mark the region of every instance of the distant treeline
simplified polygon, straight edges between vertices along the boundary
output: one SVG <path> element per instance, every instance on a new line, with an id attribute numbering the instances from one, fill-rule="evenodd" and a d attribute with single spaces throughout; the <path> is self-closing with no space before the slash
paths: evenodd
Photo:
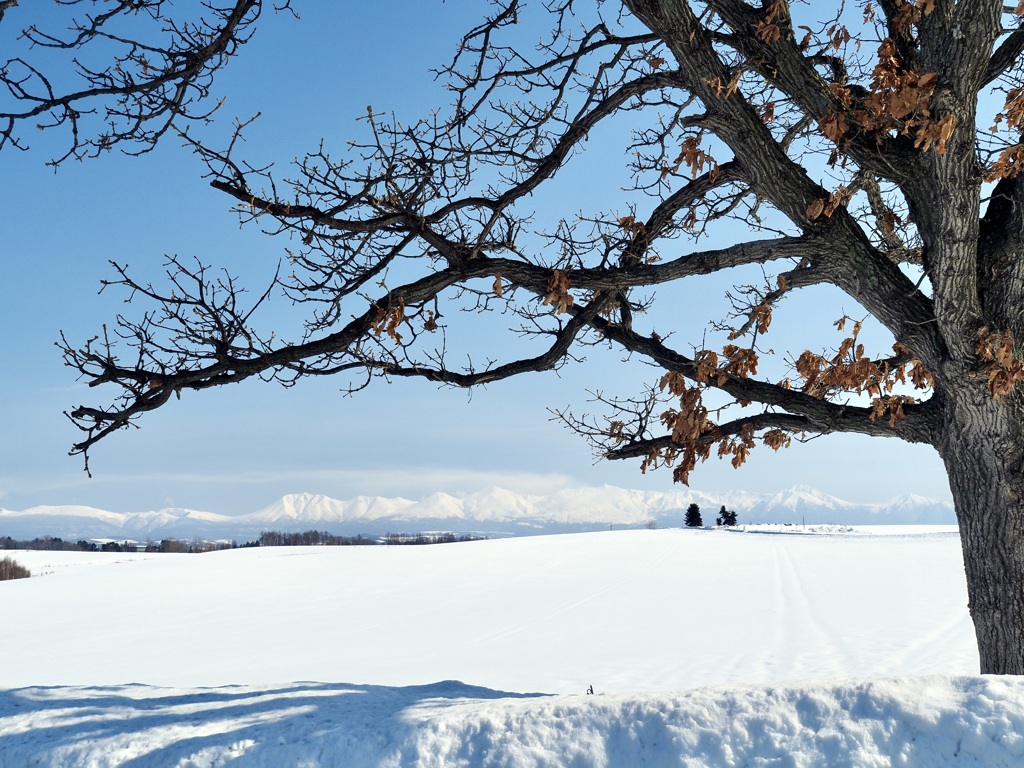
<path id="1" fill-rule="evenodd" d="M 391 545 L 406 545 L 439 544 L 482 540 L 484 537 L 469 535 L 459 535 L 449 532 L 427 535 L 421 534 L 387 533 L 380 543 Z"/>
<path id="2" fill-rule="evenodd" d="M 267 531 L 262 533 L 256 543 L 257 546 L 351 546 L 376 545 L 378 541 L 360 535 L 355 537 L 340 536 L 321 531 L 312 530 L 296 533 L 276 531 Z"/>
<path id="3" fill-rule="evenodd" d="M 4 558 L 0 558 L 0 581 L 28 578 L 31 576 L 31 572 L 21 564 L 16 562 L 6 555 Z"/>
<path id="4" fill-rule="evenodd" d="M 266 546 L 335 546 L 390 545 L 413 545 L 451 543 L 478 540 L 482 537 L 450 533 L 426 534 L 389 533 L 378 539 L 367 538 L 361 535 L 353 537 L 336 535 L 323 531 L 310 530 L 296 533 L 273 531 L 263 532 L 258 539 L 240 544 L 236 542 L 212 541 L 196 538 L 190 540 L 170 538 L 154 541 L 141 542 L 123 541 L 100 542 L 83 540 L 72 542 L 56 537 L 38 537 L 31 540 L 16 540 L 9 536 L 0 537 L 0 550 L 73 551 L 100 552 L 154 552 L 197 553 L 239 548 Z"/>
<path id="5" fill-rule="evenodd" d="M 258 542 L 250 542 L 240 545 L 234 542 L 216 542 L 199 539 L 181 540 L 170 538 L 155 542 L 109 541 L 103 542 L 80 540 L 73 542 L 50 536 L 38 537 L 31 540 L 16 540 L 9 536 L 0 537 L 0 550 L 69 551 L 101 552 L 176 552 L 180 553 L 193 552 L 204 552 L 244 547 L 259 546 Z"/>
<path id="6" fill-rule="evenodd" d="M 300 533 L 291 533 L 272 531 L 262 533 L 257 541 L 257 546 L 354 546 L 383 544 L 388 545 L 411 545 L 450 543 L 479 540 L 481 538 L 470 535 L 459 535 L 449 532 L 434 534 L 426 534 L 388 533 L 378 539 L 372 539 L 361 536 L 351 537 L 333 535 L 326 532 L 312 530 Z"/>
<path id="7" fill-rule="evenodd" d="M 65 541 L 60 538 L 47 536 L 30 540 L 16 540 L 11 537 L 0 537 L 0 550 L 25 550 L 48 551 L 102 551 L 122 551 L 122 544 L 117 543 L 103 544 L 81 540 L 75 542 Z M 116 548 L 108 550 L 108 546 Z"/>

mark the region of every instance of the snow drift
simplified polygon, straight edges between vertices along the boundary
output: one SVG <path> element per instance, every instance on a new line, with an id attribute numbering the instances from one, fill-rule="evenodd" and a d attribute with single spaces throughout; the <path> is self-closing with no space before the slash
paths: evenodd
<path id="1" fill-rule="evenodd" d="M 675 694 L 543 697 L 508 694 L 451 683 L 401 688 L 319 684 L 191 690 L 130 686 L 96 689 L 28 689 L 0 692 L 0 752 L 4 765 L 43 768 L 116 768 L 122 766 L 230 766 L 234 768 L 327 768 L 497 766 L 524 768 L 536 766 L 776 766 L 848 768 L 908 766 L 1020 766 L 1024 760 L 1024 682 L 1016 679 L 936 677 L 706 689 Z"/>

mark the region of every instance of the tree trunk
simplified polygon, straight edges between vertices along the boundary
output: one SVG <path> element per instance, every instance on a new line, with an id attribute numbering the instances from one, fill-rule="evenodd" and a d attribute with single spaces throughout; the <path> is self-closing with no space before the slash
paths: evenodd
<path id="1" fill-rule="evenodd" d="M 981 673 L 1024 675 L 1024 471 L 1024 427 L 1020 409 L 1020 398 L 1015 394 L 995 401 L 984 386 L 969 386 L 967 392 L 958 392 L 957 401 L 948 408 L 943 440 L 937 446 L 946 466 L 959 525 L 966 572 L 970 609 L 979 648 Z"/>

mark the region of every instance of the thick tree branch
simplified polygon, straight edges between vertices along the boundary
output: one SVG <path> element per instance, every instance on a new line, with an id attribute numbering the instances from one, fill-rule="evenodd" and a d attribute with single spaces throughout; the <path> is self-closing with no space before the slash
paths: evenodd
<path id="1" fill-rule="evenodd" d="M 711 445 L 723 439 L 740 435 L 746 431 L 761 432 L 768 430 L 779 430 L 796 435 L 825 435 L 835 433 L 853 433 L 876 437 L 896 437 L 907 438 L 882 420 L 870 421 L 871 409 L 842 406 L 832 417 L 830 422 L 824 425 L 820 420 L 800 415 L 767 412 L 739 418 L 722 424 L 715 425 L 714 429 L 697 439 L 700 445 Z M 618 460 L 647 457 L 653 453 L 679 447 L 670 434 L 628 441 L 619 446 L 606 450 L 603 455 L 607 459 Z M 918 418 L 913 409 L 922 406 L 905 406 L 909 418 Z"/>
<path id="2" fill-rule="evenodd" d="M 779 409 L 805 419 L 807 427 L 801 431 L 827 432 L 850 431 L 866 434 L 875 434 L 875 426 L 870 424 L 872 409 L 838 404 L 791 389 L 752 378 L 729 374 L 722 379 L 703 377 L 698 362 L 670 348 L 660 339 L 607 323 L 599 318 L 593 323 L 601 332 L 624 348 L 654 361 L 666 370 L 679 372 L 693 381 L 724 392 L 740 402 L 754 402 Z M 934 430 L 936 426 L 931 406 L 923 405 L 917 408 L 918 417 L 897 422 L 893 428 L 897 436 L 912 442 L 932 443 L 935 438 Z"/>
<path id="3" fill-rule="evenodd" d="M 883 255 L 871 246 L 858 224 L 840 206 L 829 219 L 811 217 L 809 204 L 816 199 L 826 199 L 829 193 L 809 178 L 806 170 L 788 157 L 759 116 L 740 92 L 723 95 L 716 92 L 713 82 L 726 82 L 732 76 L 718 56 L 689 6 L 684 1 L 627 0 L 627 5 L 672 48 L 690 89 L 699 95 L 710 113 L 721 116 L 716 122 L 716 132 L 743 162 L 744 174 L 758 193 L 769 199 L 800 228 L 826 230 L 833 244 L 826 266 L 832 272 L 835 283 L 876 315 L 897 338 L 929 364 L 936 364 L 943 354 L 943 345 L 931 324 L 934 319 L 929 300 Z"/>
<path id="4" fill-rule="evenodd" d="M 729 40 L 744 57 L 749 66 L 799 105 L 803 113 L 818 123 L 831 113 L 847 112 L 846 108 L 815 67 L 814 59 L 804 55 L 794 37 L 791 20 L 787 16 L 773 21 L 781 29 L 778 39 L 757 35 L 757 24 L 763 21 L 763 14 L 740 0 L 712 0 L 709 4 L 734 31 Z M 855 158 L 859 166 L 881 177 L 901 181 L 920 172 L 920 154 L 913 147 L 913 142 L 906 136 L 869 135 L 851 132 L 846 138 L 845 151 Z M 850 85 L 844 77 L 836 81 L 840 86 Z"/>
<path id="5" fill-rule="evenodd" d="M 988 63 L 983 79 L 982 86 L 988 85 L 995 81 L 1011 68 L 1019 64 L 1019 60 L 1024 51 L 1024 27 L 1018 27 L 1006 37 L 993 53 Z"/>

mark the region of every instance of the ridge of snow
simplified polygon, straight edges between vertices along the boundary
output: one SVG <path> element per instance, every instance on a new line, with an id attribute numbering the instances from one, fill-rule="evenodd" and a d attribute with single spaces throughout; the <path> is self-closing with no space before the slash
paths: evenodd
<path id="1" fill-rule="evenodd" d="M 807 485 L 800 484 L 779 492 L 770 497 L 764 504 L 767 508 L 782 508 L 796 510 L 804 506 L 822 507 L 828 509 L 842 509 L 854 506 L 853 504 L 824 493 Z"/>
<path id="2" fill-rule="evenodd" d="M 7 517 L 26 517 L 30 516 L 49 517 L 82 517 L 107 520 L 119 524 L 123 523 L 130 513 L 118 513 L 82 505 L 38 505 L 22 511 L 0 509 L 0 519 Z"/>
<path id="3" fill-rule="evenodd" d="M 284 685 L 233 686 L 228 689 L 157 689 L 136 685 L 90 689 L 66 688 L 0 691 L 0 707 L 11 711 L 12 726 L 25 733 L 10 740 L 4 756 L 14 764 L 53 768 L 132 765 L 157 759 L 161 765 L 226 765 L 237 761 L 258 768 L 298 765 L 342 765 L 365 768 L 400 765 L 570 765 L 773 765 L 782 762 L 793 765 L 982 765 L 992 768 L 1018 766 L 1024 757 L 1020 733 L 1024 725 L 1024 682 L 1008 678 L 934 676 L 811 682 L 802 685 L 717 687 L 676 693 L 597 696 L 543 696 L 505 693 L 451 681 L 404 687 L 311 683 Z M 222 697 L 229 695 L 236 706 L 225 709 Z"/>

